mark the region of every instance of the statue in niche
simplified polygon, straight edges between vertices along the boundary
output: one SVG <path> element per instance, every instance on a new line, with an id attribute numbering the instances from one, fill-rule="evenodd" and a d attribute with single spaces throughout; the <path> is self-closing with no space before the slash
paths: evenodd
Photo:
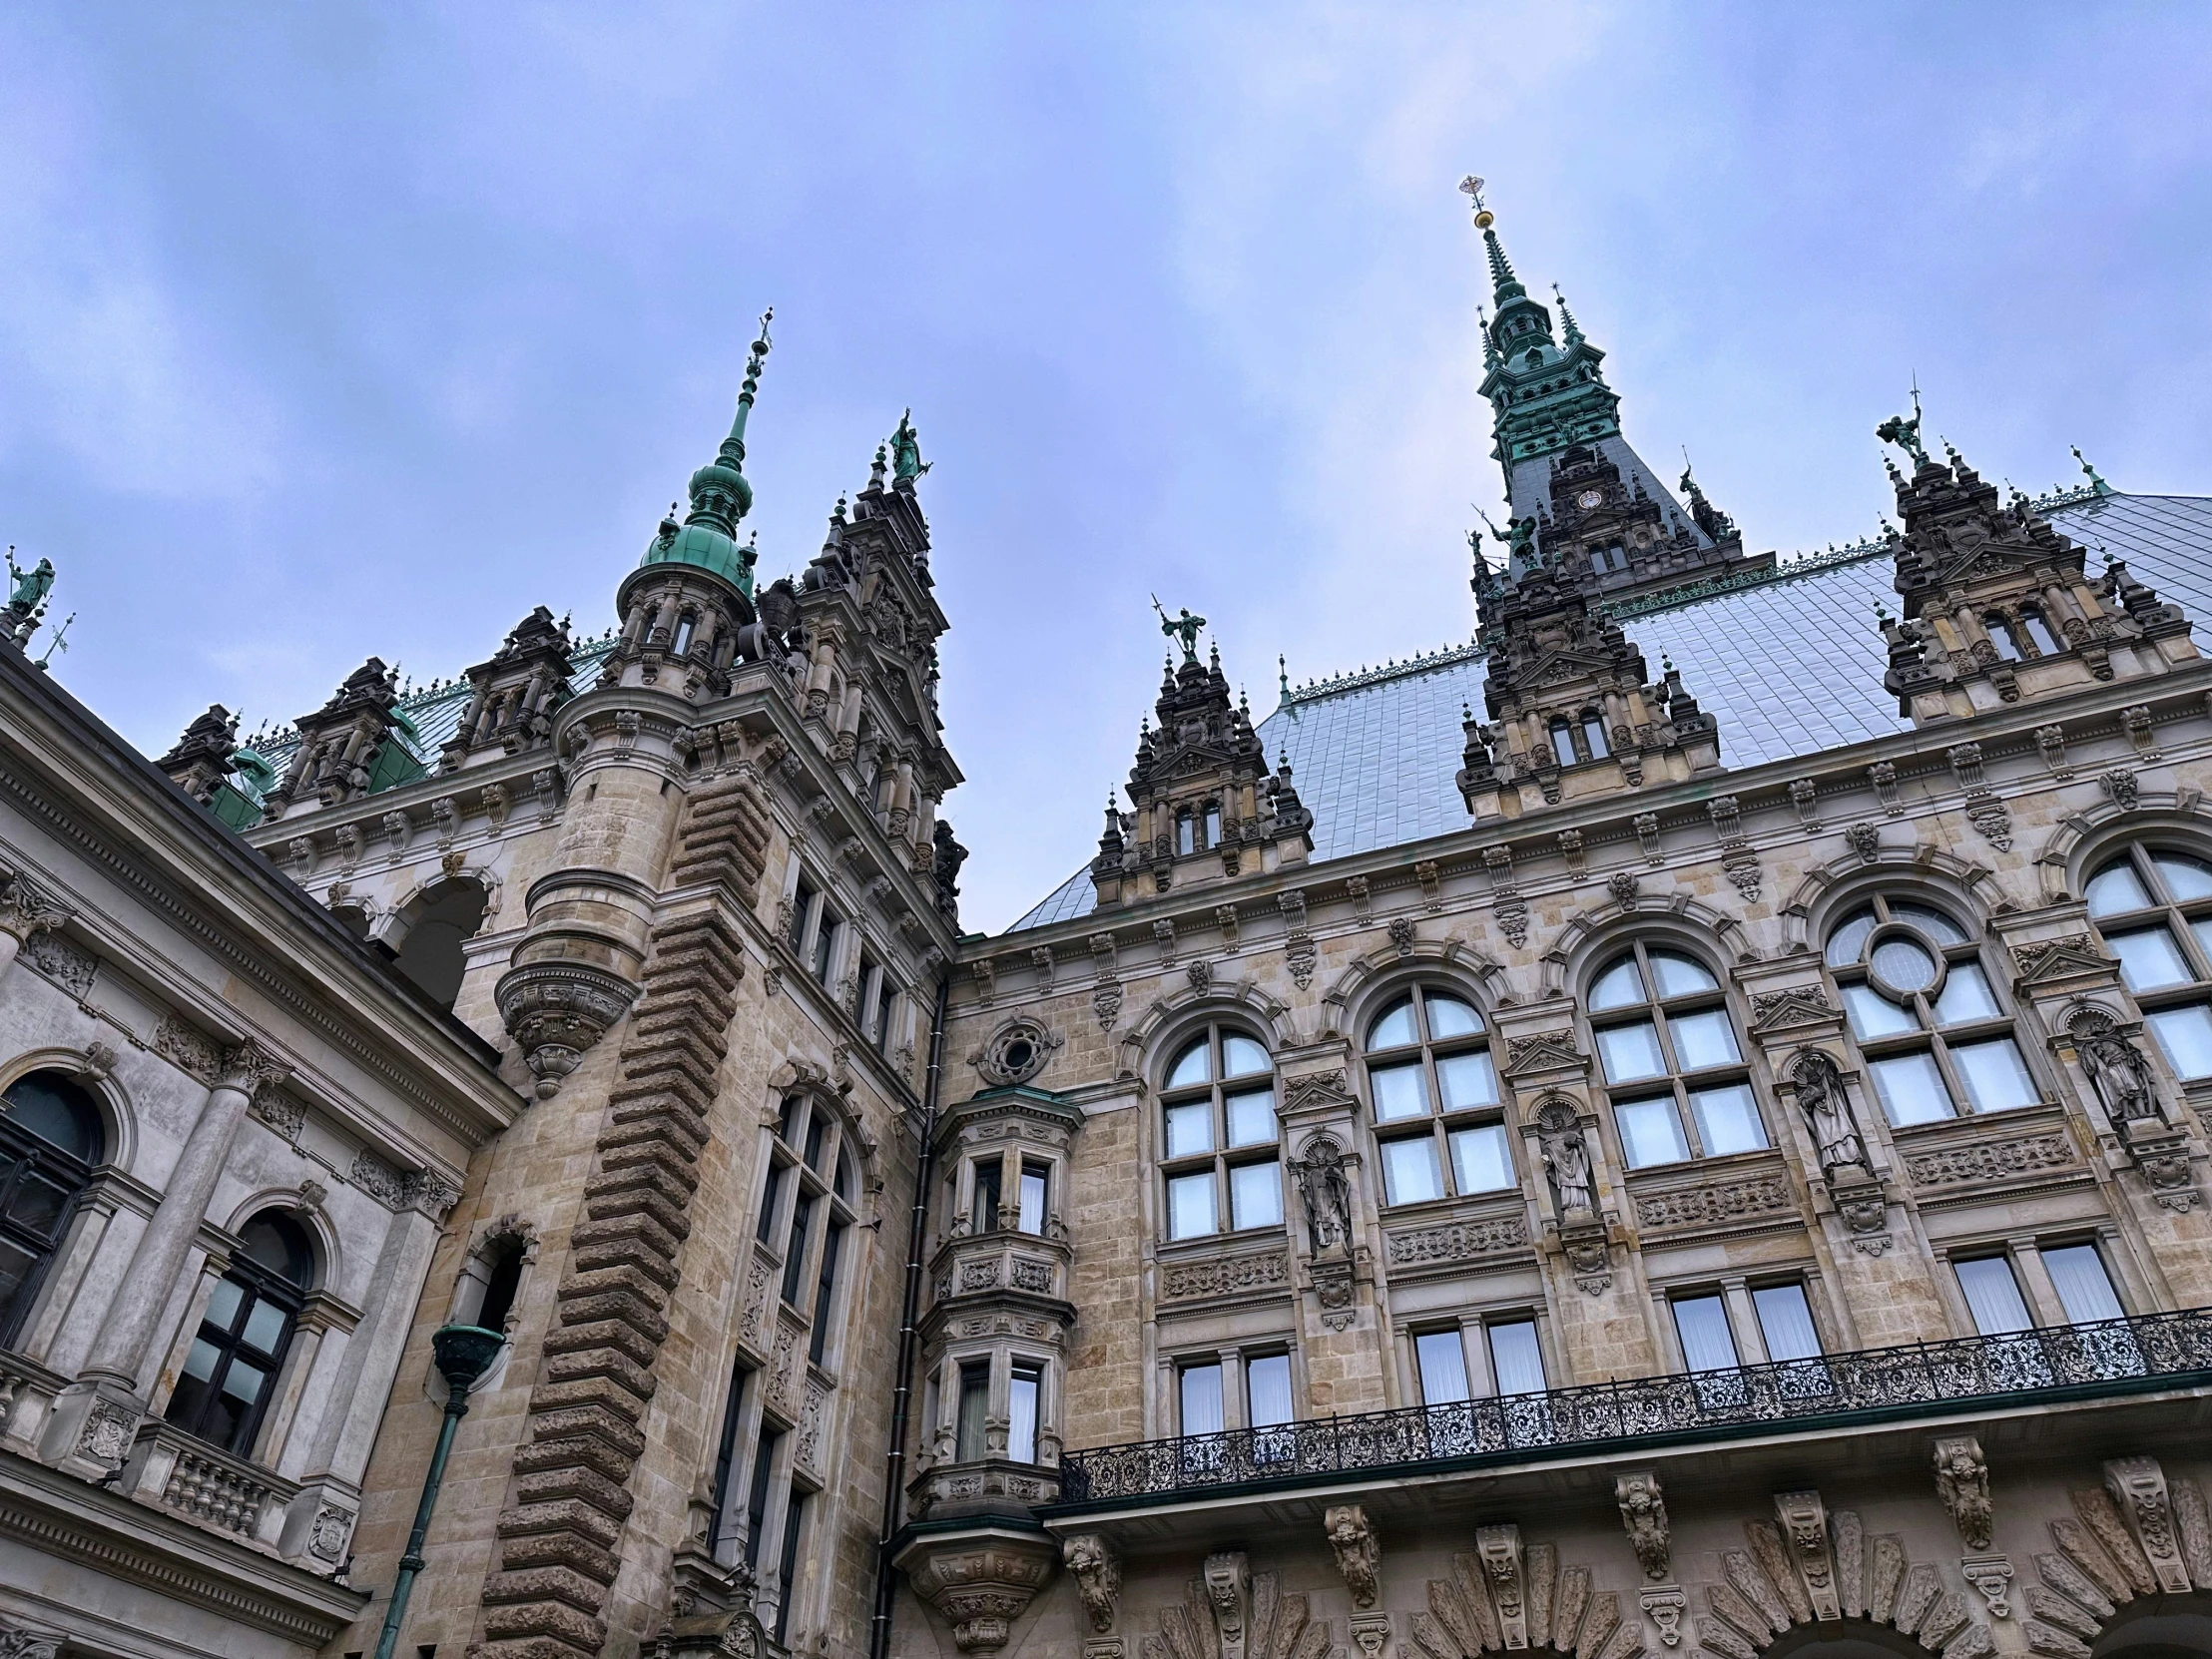
<path id="1" fill-rule="evenodd" d="M 1341 1149 L 1334 1139 L 1322 1134 L 1308 1144 L 1304 1157 L 1293 1165 L 1316 1251 L 1328 1251 L 1341 1241 L 1349 1251 L 1351 1245 L 1350 1186 Z"/>
<path id="2" fill-rule="evenodd" d="M 1584 1134 L 1570 1106 L 1553 1105 L 1538 1115 L 1539 1141 L 1542 1159 L 1562 1213 L 1595 1210 L 1590 1158 Z"/>
<path id="3" fill-rule="evenodd" d="M 2113 1123 L 2159 1118 L 2160 1114 L 2148 1061 L 2143 1052 L 2113 1029 L 2108 1019 L 2077 1018 L 2073 1021 L 2081 1067 Z"/>
<path id="4" fill-rule="evenodd" d="M 1872 1172 L 1871 1163 L 1854 1120 L 1841 1072 L 1833 1058 L 1821 1050 L 1807 1048 L 1795 1061 L 1791 1073 L 1800 1106 L 1818 1145 L 1822 1172 L 1832 1175 L 1837 1169 L 1853 1167 Z"/>

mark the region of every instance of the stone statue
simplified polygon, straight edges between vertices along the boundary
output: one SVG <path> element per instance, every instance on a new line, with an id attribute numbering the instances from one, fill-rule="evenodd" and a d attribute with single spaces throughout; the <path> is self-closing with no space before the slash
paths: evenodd
<path id="1" fill-rule="evenodd" d="M 1374 1529 L 1361 1504 L 1330 1506 L 1325 1513 L 1325 1531 L 1356 1608 L 1365 1609 L 1375 1607 L 1379 1592 L 1380 1546 Z"/>
<path id="2" fill-rule="evenodd" d="M 1987 1464 L 1977 1440 L 1970 1434 L 1937 1439 L 1933 1446 L 1933 1462 L 1937 1494 L 1952 1517 L 1961 1539 L 1970 1551 L 1988 1550 L 1994 1523 Z"/>
<path id="3" fill-rule="evenodd" d="M 2076 1040 L 2082 1068 L 2110 1119 L 2116 1123 L 2160 1117 L 2160 1113 L 2147 1059 L 2132 1043 L 2108 1027 Z"/>
<path id="4" fill-rule="evenodd" d="M 1207 624 L 1207 619 L 1193 614 L 1188 608 L 1182 608 L 1178 617 L 1170 619 L 1157 599 L 1153 596 L 1154 607 L 1161 619 L 1163 634 L 1180 641 L 1186 662 L 1195 663 L 1197 659 L 1195 647 L 1198 634 Z"/>
<path id="5" fill-rule="evenodd" d="M 14 548 L 7 550 L 6 562 L 11 581 L 11 590 L 6 615 L 6 626 L 19 643 L 26 643 L 35 629 L 39 614 L 55 583 L 55 569 L 50 559 L 41 558 L 35 567 L 27 571 L 18 566 L 14 557 Z"/>
<path id="6" fill-rule="evenodd" d="M 911 424 L 909 408 L 902 413 L 901 420 L 891 439 L 894 481 L 910 481 L 928 470 L 931 464 L 921 460 L 918 444 L 918 433 Z"/>
<path id="7" fill-rule="evenodd" d="M 1063 1558 L 1076 1579 L 1080 1599 L 1095 1631 L 1104 1634 L 1112 1629 L 1121 1582 L 1120 1562 L 1099 1534 L 1086 1533 L 1067 1537 L 1063 1542 Z"/>
<path id="8" fill-rule="evenodd" d="M 968 849 L 956 840 L 949 823 L 939 819 L 932 830 L 932 874 L 937 893 L 938 908 L 948 919 L 956 921 L 958 892 L 957 878 L 961 867 L 968 855 Z"/>
<path id="9" fill-rule="evenodd" d="M 1325 1251 L 1342 1241 L 1349 1251 L 1351 1243 L 1350 1190 L 1341 1150 L 1335 1140 L 1323 1134 L 1309 1143 L 1304 1158 L 1293 1164 L 1316 1250 Z"/>
<path id="10" fill-rule="evenodd" d="M 1543 1162 L 1553 1185 L 1561 1213 L 1594 1210 L 1590 1158 L 1582 1130 L 1569 1113 L 1545 1113 L 1539 1120 L 1539 1141 Z"/>
<path id="11" fill-rule="evenodd" d="M 1877 427 L 1876 434 L 1879 440 L 1896 444 L 1912 456 L 1918 466 L 1928 464 L 1929 457 L 1919 438 L 1922 418 L 1917 386 L 1913 395 L 1914 411 L 1912 417 L 1896 416 L 1888 418 Z"/>
<path id="12" fill-rule="evenodd" d="M 1791 1068 L 1798 1102 L 1818 1145 L 1820 1161 L 1824 1174 L 1846 1167 L 1857 1167 L 1871 1172 L 1871 1163 L 1856 1126 L 1841 1073 L 1833 1058 L 1816 1048 L 1802 1051 Z"/>

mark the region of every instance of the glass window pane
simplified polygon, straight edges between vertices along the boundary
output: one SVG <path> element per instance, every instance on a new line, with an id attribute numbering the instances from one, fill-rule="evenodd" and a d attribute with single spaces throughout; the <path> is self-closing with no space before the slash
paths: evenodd
<path id="1" fill-rule="evenodd" d="M 1467 1400 L 1469 1393 L 1461 1337 L 1457 1330 L 1416 1334 L 1414 1344 L 1422 1398 L 1425 1404 L 1434 1405 Z"/>
<path id="2" fill-rule="evenodd" d="M 1640 1003 L 1645 1000 L 1642 982 L 1633 956 L 1624 956 L 1601 973 L 1592 984 L 1587 1000 L 1587 1007 L 1593 1012 Z"/>
<path id="3" fill-rule="evenodd" d="M 1895 1127 L 1942 1120 L 1956 1115 L 1933 1057 L 1924 1052 L 1871 1061 L 1869 1068 L 1886 1115 Z"/>
<path id="4" fill-rule="evenodd" d="M 1286 1354 L 1251 1357 L 1246 1364 L 1249 1423 L 1253 1427 L 1273 1426 L 1294 1420 L 1290 1360 Z"/>
<path id="5" fill-rule="evenodd" d="M 2171 898 L 2180 903 L 2212 896 L 2212 867 L 2195 858 L 2171 851 L 2160 851 L 2152 853 L 2152 859 Z"/>
<path id="6" fill-rule="evenodd" d="M 283 1310 L 266 1301 L 258 1301 L 249 1314 L 242 1336 L 245 1342 L 265 1354 L 275 1356 L 282 1339 L 285 1322 Z"/>
<path id="7" fill-rule="evenodd" d="M 2002 1256 L 1955 1262 L 1955 1272 L 1977 1331 L 1984 1336 L 1997 1336 L 2029 1330 L 2033 1326 L 2008 1261 Z"/>
<path id="8" fill-rule="evenodd" d="M 1490 1325 L 1487 1331 L 1497 1391 L 1501 1394 L 1541 1391 L 1546 1384 L 1534 1321 L 1517 1321 Z"/>
<path id="9" fill-rule="evenodd" d="M 2015 1044 L 2009 1037 L 1956 1046 L 1950 1051 L 1973 1110 L 1980 1113 L 2033 1104 L 2041 1098 Z"/>
<path id="10" fill-rule="evenodd" d="M 2152 901 L 2129 858 L 2124 856 L 2106 865 L 2089 879 L 2084 890 L 2089 915 L 2100 916 L 2146 908 Z"/>
<path id="11" fill-rule="evenodd" d="M 223 1374 L 223 1391 L 225 1396 L 238 1401 L 242 1414 L 254 1408 L 254 1402 L 262 1397 L 262 1384 L 269 1381 L 269 1374 L 260 1367 L 233 1355 L 231 1359 L 231 1369 Z"/>
<path id="12" fill-rule="evenodd" d="M 1218 1433 L 1223 1427 L 1223 1399 L 1221 1367 L 1217 1364 L 1186 1366 L 1180 1373 L 1181 1429 L 1184 1434 Z"/>
<path id="13" fill-rule="evenodd" d="M 2201 1004 L 2147 1013 L 2146 1019 L 2170 1065 L 2178 1076 L 2189 1080 L 2212 1075 L 2212 1011 Z"/>
<path id="14" fill-rule="evenodd" d="M 1937 1024 L 1948 1025 L 1974 1020 L 1997 1017 L 2000 1012 L 1985 976 L 1979 966 L 1969 962 L 1957 962 L 1949 966 L 1942 991 L 1934 1004 Z"/>
<path id="15" fill-rule="evenodd" d="M 72 1191 L 29 1169 L 20 1175 L 6 1205 L 7 1220 L 41 1238 L 49 1238 L 58 1228 L 67 1210 Z M 0 1164 L 0 1173 L 4 1173 L 5 1166 Z"/>
<path id="16" fill-rule="evenodd" d="M 1728 1013 L 1721 1008 L 1707 1011 L 1670 1017 L 1669 1024 L 1680 1065 L 1686 1070 L 1736 1062 L 1740 1057 Z"/>
<path id="17" fill-rule="evenodd" d="M 1039 1236 L 1044 1232 L 1048 1202 L 1049 1172 L 1037 1166 L 1025 1165 L 1021 1176 L 1018 1226 L 1021 1232 Z"/>
<path id="18" fill-rule="evenodd" d="M 1215 1180 L 1213 1172 L 1209 1170 L 1195 1174 L 1171 1178 L 1168 1184 L 1170 1239 L 1177 1240 L 1205 1236 L 1217 1232 Z"/>
<path id="19" fill-rule="evenodd" d="M 2188 923 L 2200 949 L 2207 957 L 2212 957 L 2212 916 L 2193 918 Z"/>
<path id="20" fill-rule="evenodd" d="M 1831 933 L 1826 951 L 1826 962 L 1832 967 L 1849 965 L 1859 961 L 1867 939 L 1876 925 L 1876 915 L 1870 907 L 1856 912 L 1840 923 Z"/>
<path id="21" fill-rule="evenodd" d="M 1875 946 L 1870 959 L 1870 967 L 1884 985 L 1901 992 L 1921 992 L 1933 988 L 1937 975 L 1936 959 L 1926 946 L 1910 936 L 1900 933 L 1888 934 Z"/>
<path id="22" fill-rule="evenodd" d="M 2087 1244 L 2042 1249 L 2039 1253 L 2050 1274 L 2069 1323 L 2081 1324 L 2125 1318 L 2124 1311 L 2114 1291 L 2095 1247 Z"/>
<path id="23" fill-rule="evenodd" d="M 1212 1102 L 1201 1100 L 1165 1108 L 1166 1140 L 1166 1157 L 1175 1158 L 1213 1151 Z"/>
<path id="24" fill-rule="evenodd" d="M 1941 945 L 1955 945 L 1967 942 L 1968 935 L 1947 915 L 1929 906 L 1894 902 L 1889 906 L 1892 920 L 1913 924 Z"/>
<path id="25" fill-rule="evenodd" d="M 1770 1360 L 1776 1363 L 1816 1358 L 1822 1351 L 1802 1284 L 1791 1284 L 1754 1289 L 1752 1297 L 1762 1336 Z"/>
<path id="26" fill-rule="evenodd" d="M 227 1332 L 232 1330 L 248 1292 L 236 1281 L 224 1279 L 218 1281 L 212 1292 L 204 1320 Z"/>
<path id="27" fill-rule="evenodd" d="M 1278 1135 L 1272 1090 L 1264 1089 L 1229 1096 L 1225 1102 L 1228 1130 L 1228 1144 L 1233 1148 L 1274 1142 Z"/>
<path id="28" fill-rule="evenodd" d="M 1675 1299 L 1672 1304 L 1672 1310 L 1688 1369 L 1694 1372 L 1736 1369 L 1740 1363 L 1722 1298 L 1717 1295 Z"/>
<path id="29" fill-rule="evenodd" d="M 1028 1463 L 1036 1462 L 1036 1430 L 1040 1376 L 1036 1371 L 1017 1368 L 1011 1375 L 1009 1393 L 1009 1417 L 1007 1454 L 1010 1460 Z"/>
<path id="30" fill-rule="evenodd" d="M 1687 1160 L 1689 1152 L 1671 1095 L 1646 1100 L 1616 1103 L 1614 1109 L 1628 1166 L 1633 1169 Z"/>
<path id="31" fill-rule="evenodd" d="M 1211 1059 L 1208 1039 L 1202 1037 L 1188 1046 L 1174 1063 L 1164 1086 L 1171 1089 L 1199 1084 L 1211 1080 Z"/>
<path id="32" fill-rule="evenodd" d="M 1413 1064 L 1373 1068 L 1370 1074 L 1378 1122 L 1387 1122 L 1425 1115 L 1428 1110 L 1427 1088 L 1423 1068 L 1416 1060 Z"/>
<path id="33" fill-rule="evenodd" d="M 1479 1033 L 1484 1028 L 1477 1011 L 1463 1000 L 1431 992 L 1423 995 L 1431 1039 L 1441 1041 Z"/>
<path id="34" fill-rule="evenodd" d="M 103 1140 L 97 1104 L 82 1086 L 59 1073 L 46 1071 L 30 1073 L 11 1084 L 0 1098 L 0 1116 L 88 1164 L 98 1162 Z"/>
<path id="35" fill-rule="evenodd" d="M 1606 1079 L 1615 1083 L 1666 1075 L 1666 1068 L 1654 1026 L 1647 1022 L 1598 1030 L 1596 1036 Z"/>
<path id="36" fill-rule="evenodd" d="M 1892 1002 L 1869 984 L 1846 984 L 1842 989 L 1846 1010 L 1855 1035 L 1862 1039 L 1876 1038 L 1912 1032 L 1919 1029 L 1917 1017 L 1913 1012 Z"/>
<path id="37" fill-rule="evenodd" d="M 1275 1160 L 1238 1166 L 1230 1171 L 1233 1228 L 1242 1229 L 1279 1225 L 1283 1219 L 1280 1166 Z"/>
<path id="38" fill-rule="evenodd" d="M 1689 1098 L 1705 1155 L 1714 1156 L 1764 1149 L 1769 1144 L 1749 1085 L 1734 1084 L 1692 1091 Z"/>
<path id="39" fill-rule="evenodd" d="M 985 1456 L 987 1445 L 988 1392 L 988 1371 L 984 1365 L 972 1364 L 960 1367 L 960 1390 L 957 1421 L 955 1455 L 962 1462 Z"/>
<path id="40" fill-rule="evenodd" d="M 2190 982 L 2194 977 L 2176 942 L 2167 928 L 2159 926 L 2132 932 L 2107 934 L 2106 942 L 2118 958 L 2123 982 L 2131 991 L 2143 991 Z"/>
<path id="41" fill-rule="evenodd" d="M 1448 1112 L 1479 1106 L 1494 1105 L 1499 1101 L 1498 1085 L 1490 1055 L 1485 1049 L 1443 1057 L 1436 1060 L 1437 1077 L 1444 1110 Z"/>
<path id="42" fill-rule="evenodd" d="M 1230 1034 L 1223 1037 L 1224 1077 L 1232 1078 L 1254 1075 L 1271 1069 L 1270 1057 L 1263 1045 L 1249 1037 Z"/>
<path id="43" fill-rule="evenodd" d="M 1409 995 L 1391 1004 L 1371 1026 L 1367 1045 L 1370 1050 L 1385 1049 L 1408 1045 L 1417 1040 L 1412 999 Z"/>
<path id="44" fill-rule="evenodd" d="M 1422 1202 L 1442 1197 L 1441 1178 L 1433 1136 L 1424 1134 L 1412 1138 L 1379 1143 L 1382 1157 L 1386 1200 L 1393 1205 Z"/>
<path id="45" fill-rule="evenodd" d="M 221 1357 L 220 1349 L 203 1339 L 196 1339 L 189 1352 L 182 1373 L 187 1378 L 203 1382 L 212 1378 Z"/>
<path id="46" fill-rule="evenodd" d="M 1458 1192 L 1463 1195 L 1506 1189 L 1515 1185 L 1505 1129 L 1500 1123 L 1451 1132 L 1448 1136 L 1454 1183 Z"/>
<path id="47" fill-rule="evenodd" d="M 1688 956 L 1673 952 L 1653 950 L 1646 953 L 1660 998 L 1718 990 L 1718 982 L 1704 966 Z"/>

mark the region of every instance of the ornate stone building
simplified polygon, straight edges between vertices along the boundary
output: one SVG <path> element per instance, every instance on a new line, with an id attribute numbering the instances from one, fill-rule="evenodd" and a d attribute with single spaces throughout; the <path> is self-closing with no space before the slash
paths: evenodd
<path id="1" fill-rule="evenodd" d="M 2212 1244 L 2204 1115 L 2212 1089 L 2212 680 L 2190 626 L 2212 603 L 2212 502 L 2086 488 L 2011 500 L 1894 420 L 1896 528 L 1801 560 L 1756 553 L 1685 472 L 1673 491 L 1630 447 L 1595 344 L 1522 285 L 1480 211 L 1494 295 L 1481 342 L 1510 527 L 1473 547 L 1474 638 L 1464 648 L 1294 689 L 1255 721 L 1187 612 L 1094 856 L 1005 933 L 960 933 L 929 547 L 917 437 L 904 420 L 799 577 L 757 582 L 744 442 L 770 344 L 764 318 L 731 432 L 616 589 L 616 627 L 585 638 L 541 608 L 461 679 L 407 692 L 372 658 L 319 709 L 244 745 L 219 707 L 150 768 L 12 648 L 0 648 L 0 1642 L 8 1653 L 454 1658 L 1473 1659 L 1525 1649 L 1592 1659 L 2212 1655 Z M 11 620 L 26 639 L 51 572 L 25 579 Z"/>

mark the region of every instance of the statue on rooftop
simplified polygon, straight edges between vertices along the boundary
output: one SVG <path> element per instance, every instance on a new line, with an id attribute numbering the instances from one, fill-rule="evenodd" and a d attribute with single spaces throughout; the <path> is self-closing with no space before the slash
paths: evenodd
<path id="1" fill-rule="evenodd" d="M 891 439 L 894 481 L 910 481 L 928 470 L 931 464 L 922 460 L 918 445 L 918 434 L 910 420 L 910 408 L 902 412 L 900 422 Z"/>
<path id="2" fill-rule="evenodd" d="M 7 611 L 9 626 L 17 628 L 32 617 L 49 595 L 54 585 L 56 574 L 51 559 L 41 558 L 35 567 L 27 571 L 17 565 L 12 545 L 7 551 L 6 562 L 11 582 L 11 591 Z"/>
<path id="3" fill-rule="evenodd" d="M 1913 393 L 1913 413 L 1912 417 L 1896 416 L 1888 418 L 1877 427 L 1876 434 L 1879 440 L 1896 444 L 1914 458 L 1917 467 L 1928 464 L 1929 457 L 1920 439 L 1922 413 L 1916 384 Z"/>
<path id="4" fill-rule="evenodd" d="M 1180 641 L 1186 662 L 1196 663 L 1195 645 L 1198 634 L 1207 624 L 1207 619 L 1193 614 L 1188 608 L 1181 609 L 1178 617 L 1171 619 L 1154 595 L 1152 601 L 1161 620 L 1163 634 Z"/>

